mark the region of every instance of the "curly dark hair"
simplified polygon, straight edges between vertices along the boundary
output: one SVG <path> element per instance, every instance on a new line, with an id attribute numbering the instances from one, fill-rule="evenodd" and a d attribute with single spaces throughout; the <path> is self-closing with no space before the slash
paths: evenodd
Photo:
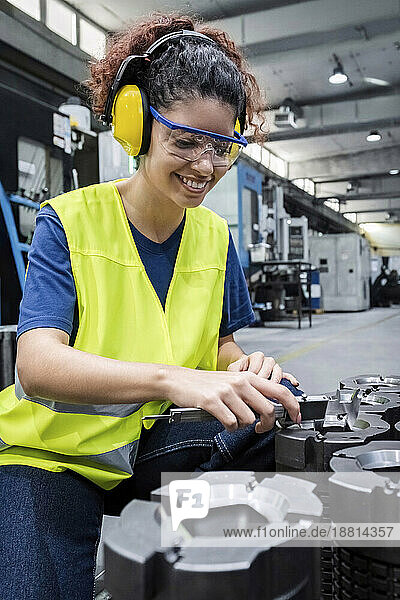
<path id="1" fill-rule="evenodd" d="M 103 114 L 108 92 L 122 61 L 131 54 L 143 54 L 153 42 L 166 34 L 181 30 L 197 31 L 204 34 L 216 42 L 217 46 L 199 38 L 182 38 L 168 42 L 160 53 L 153 58 L 146 70 L 135 74 L 135 82 L 147 92 L 151 104 L 157 109 L 168 109 L 175 101 L 184 101 L 190 98 L 214 98 L 233 107 L 238 117 L 246 105 L 246 126 L 254 129 L 253 140 L 262 143 L 266 138 L 266 132 L 262 128 L 265 122 L 264 113 L 266 105 L 254 75 L 249 71 L 243 56 L 234 43 L 225 32 L 211 27 L 192 17 L 172 13 L 168 14 L 154 13 L 131 24 L 123 30 L 110 35 L 108 41 L 108 49 L 104 58 L 91 61 L 90 66 L 91 78 L 82 83 L 87 87 L 90 104 L 95 115 L 99 116 Z"/>

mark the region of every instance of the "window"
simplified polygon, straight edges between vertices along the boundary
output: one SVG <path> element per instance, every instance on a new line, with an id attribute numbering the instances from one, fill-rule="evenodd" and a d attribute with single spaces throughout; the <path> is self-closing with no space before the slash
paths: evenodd
<path id="1" fill-rule="evenodd" d="M 77 45 L 76 26 L 76 16 L 75 12 L 57 0 L 47 0 L 46 21 L 47 27 L 71 43 L 71 44 Z"/>
<path id="2" fill-rule="evenodd" d="M 282 177 L 287 177 L 287 165 L 286 161 L 275 155 L 271 153 L 270 156 L 270 162 L 269 169 L 273 172 Z"/>
<path id="3" fill-rule="evenodd" d="M 243 152 L 249 156 L 251 158 L 257 161 L 257 162 L 261 162 L 261 147 L 260 145 L 256 143 L 251 143 L 253 144 L 248 144 L 243 150 Z"/>
<path id="4" fill-rule="evenodd" d="M 40 0 L 8 0 L 10 4 L 14 6 L 40 22 Z"/>
<path id="5" fill-rule="evenodd" d="M 347 219 L 354 223 L 357 223 L 357 213 L 343 213 L 343 216 Z"/>
<path id="6" fill-rule="evenodd" d="M 336 212 L 339 212 L 340 208 L 340 204 L 338 199 L 336 198 L 331 198 L 325 201 L 324 200 L 324 205 L 328 206 L 330 208 Z"/>
<path id="7" fill-rule="evenodd" d="M 79 45 L 82 50 L 98 59 L 104 57 L 105 51 L 105 46 L 106 38 L 104 32 L 90 23 L 83 19 L 80 19 L 80 36 Z"/>

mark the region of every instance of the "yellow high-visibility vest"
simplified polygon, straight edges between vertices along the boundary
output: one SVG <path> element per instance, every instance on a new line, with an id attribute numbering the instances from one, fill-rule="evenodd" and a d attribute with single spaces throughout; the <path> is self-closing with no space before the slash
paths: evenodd
<path id="1" fill-rule="evenodd" d="M 117 360 L 175 365 L 206 370 L 216 370 L 218 349 L 219 329 L 222 313 L 225 272 L 229 238 L 227 222 L 210 210 L 202 206 L 186 209 L 186 219 L 164 310 L 144 268 L 134 241 L 120 196 L 114 182 L 93 185 L 67 193 L 42 204 L 50 204 L 58 215 L 64 228 L 69 249 L 79 311 L 79 326 L 74 345 L 79 350 Z M 123 479 L 130 477 L 138 446 L 143 416 L 165 411 L 172 403 L 163 399 L 142 404 L 119 404 L 117 397 L 114 404 L 70 404 L 25 396 L 16 376 L 16 384 L 0 392 L 0 464 L 23 464 L 55 471 L 63 471 L 68 468 L 86 477 L 104 489 L 112 489 Z M 146 427 L 151 427 L 154 421 L 144 421 Z"/>

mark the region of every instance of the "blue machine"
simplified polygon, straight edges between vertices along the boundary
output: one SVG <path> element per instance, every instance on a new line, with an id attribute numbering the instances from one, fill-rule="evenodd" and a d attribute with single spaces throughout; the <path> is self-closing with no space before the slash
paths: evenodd
<path id="1" fill-rule="evenodd" d="M 262 187 L 263 175 L 255 169 L 240 161 L 237 168 L 238 184 L 238 250 L 239 256 L 242 266 L 245 270 L 249 268 L 249 258 L 248 245 L 257 243 L 261 241 L 261 237 L 259 229 L 259 225 L 262 212 Z"/>
<path id="2" fill-rule="evenodd" d="M 0 181 L 0 205 L 3 215 L 8 235 L 21 289 L 23 291 L 25 279 L 25 271 L 26 269 L 23 254 L 24 253 L 29 251 L 30 245 L 19 241 L 18 233 L 12 209 L 12 204 L 15 204 L 39 210 L 40 204 L 31 200 L 22 197 L 15 194 L 6 194 L 6 193 Z"/>

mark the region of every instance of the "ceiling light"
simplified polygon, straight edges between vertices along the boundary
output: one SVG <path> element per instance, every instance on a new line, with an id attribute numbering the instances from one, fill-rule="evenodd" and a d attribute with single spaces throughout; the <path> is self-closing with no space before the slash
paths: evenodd
<path id="1" fill-rule="evenodd" d="M 384 86 L 389 86 L 390 84 L 388 81 L 377 78 L 371 77 L 365 77 L 362 79 L 367 82 L 375 85 Z"/>
<path id="2" fill-rule="evenodd" d="M 382 137 L 378 130 L 371 130 L 369 134 L 367 135 L 366 139 L 369 143 L 370 142 L 380 141 Z"/>
<path id="3" fill-rule="evenodd" d="M 398 175 L 400 172 L 400 170 L 398 169 L 391 169 L 389 172 L 390 175 Z"/>
<path id="4" fill-rule="evenodd" d="M 341 84 L 345 83 L 348 79 L 348 77 L 343 71 L 342 67 L 338 67 L 334 68 L 333 73 L 329 78 L 329 82 L 332 84 Z"/>

